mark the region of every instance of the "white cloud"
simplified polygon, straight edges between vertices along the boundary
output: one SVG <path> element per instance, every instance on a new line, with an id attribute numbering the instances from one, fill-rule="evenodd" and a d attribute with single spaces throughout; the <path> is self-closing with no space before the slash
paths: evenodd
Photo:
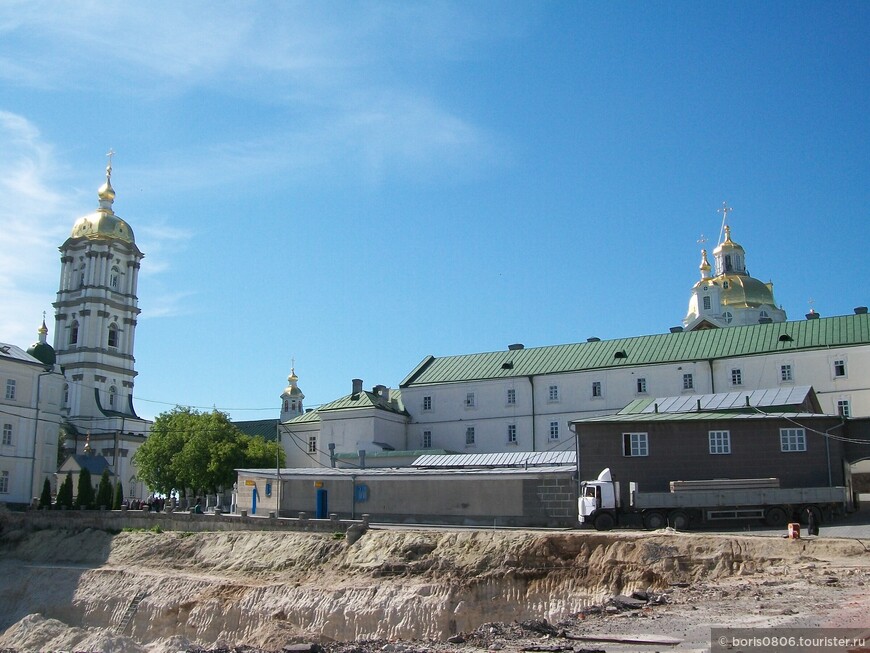
<path id="1" fill-rule="evenodd" d="M 59 173 L 53 161 L 53 149 L 42 138 L 37 127 L 23 117 L 9 112 L 0 111 L 0 151 L 5 153 L 0 159 L 0 244 L 0 289 L 4 304 L 0 317 L 0 339 L 22 346 L 35 340 L 35 331 L 41 322 L 43 310 L 49 313 L 48 326 L 53 326 L 50 318 L 59 272 L 59 255 L 57 249 L 71 226 L 70 216 L 70 206 L 65 198 L 51 188 Z"/>
<path id="2" fill-rule="evenodd" d="M 0 43 L 0 74 L 22 85 L 53 86 L 64 90 L 97 88 L 108 97 L 115 93 L 177 102 L 201 89 L 245 107 L 245 113 L 266 106 L 274 122 L 251 121 L 248 133 L 238 132 L 234 139 L 202 146 L 200 165 L 192 165 L 187 143 L 184 170 L 165 170 L 170 182 L 198 187 L 271 171 L 292 172 L 297 178 L 320 174 L 324 166 L 342 171 L 375 185 L 395 174 L 424 181 L 439 175 L 464 174 L 505 160 L 496 135 L 489 134 L 419 84 L 415 63 L 449 62 L 474 55 L 474 49 L 487 39 L 512 38 L 507 22 L 465 11 L 464 6 L 439 3 L 408 6 L 394 3 L 337 6 L 277 3 L 237 5 L 205 3 L 106 3 L 85 1 L 70 4 L 16 3 L 0 9 L 0 34 L 5 33 L 7 45 Z M 251 136 L 267 130 L 268 137 Z"/>

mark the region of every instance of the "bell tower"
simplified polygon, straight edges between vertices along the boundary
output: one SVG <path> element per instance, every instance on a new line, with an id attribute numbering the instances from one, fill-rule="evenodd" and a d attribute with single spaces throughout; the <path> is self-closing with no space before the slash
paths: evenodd
<path id="1" fill-rule="evenodd" d="M 59 249 L 61 253 L 61 273 L 55 308 L 54 350 L 69 382 L 68 415 L 73 423 L 93 419 L 92 430 L 98 432 L 111 426 L 105 421 L 95 421 L 105 416 L 137 418 L 132 403 L 134 382 L 136 375 L 134 354 L 135 330 L 139 313 L 137 294 L 138 275 L 143 254 L 136 245 L 132 228 L 112 210 L 115 194 L 111 182 L 113 154 L 110 150 L 105 182 L 98 190 L 98 208 L 75 222 L 70 236 Z"/>

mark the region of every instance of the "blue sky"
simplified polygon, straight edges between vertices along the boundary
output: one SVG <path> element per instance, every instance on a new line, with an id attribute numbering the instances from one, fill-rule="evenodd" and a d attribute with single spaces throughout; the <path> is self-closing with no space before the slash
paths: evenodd
<path id="1" fill-rule="evenodd" d="M 256 2 L 44 2 L 5 0 L 0 8 L 0 338 L 25 347 L 34 341 L 43 310 L 51 314 L 60 272 L 58 250 L 78 217 L 95 209 L 109 148 L 114 149 L 115 212 L 130 223 L 145 257 L 140 272 L 136 407 L 149 418 L 178 404 L 226 410 L 235 420 L 275 417 L 293 357 L 309 407 L 350 393 L 352 377 L 395 387 L 423 357 L 499 350 L 514 342 L 537 346 L 665 332 L 681 322 L 698 269 L 701 233 L 712 251 L 720 229 L 719 206 L 728 201 L 733 239 L 745 247 L 750 274 L 775 284 L 775 297 L 793 320 L 813 308 L 823 315 L 845 314 L 870 301 L 864 266 L 868 239 L 868 140 L 870 4 L 863 2 L 577 2 Z"/>

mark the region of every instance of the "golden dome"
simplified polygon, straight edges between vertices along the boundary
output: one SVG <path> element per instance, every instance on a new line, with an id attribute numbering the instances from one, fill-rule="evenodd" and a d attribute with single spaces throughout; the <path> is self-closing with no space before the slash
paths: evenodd
<path id="1" fill-rule="evenodd" d="M 135 243 L 133 231 L 125 221 L 113 213 L 110 209 L 106 210 L 101 208 L 94 212 L 78 219 L 74 225 L 71 234 L 71 238 L 110 239 L 117 239 L 131 244 Z"/>
<path id="2" fill-rule="evenodd" d="M 106 169 L 106 181 L 98 190 L 99 208 L 94 212 L 78 219 L 74 225 L 71 234 L 71 238 L 108 239 L 115 239 L 134 244 L 135 240 L 133 232 L 129 225 L 122 219 L 114 214 L 112 207 L 115 197 L 115 192 L 111 185 L 110 179 L 112 169 L 110 164 Z"/>
<path id="3" fill-rule="evenodd" d="M 721 302 L 723 306 L 738 307 L 758 307 L 763 305 L 776 306 L 773 295 L 772 289 L 770 285 L 748 276 L 727 274 L 717 278 L 722 287 Z"/>

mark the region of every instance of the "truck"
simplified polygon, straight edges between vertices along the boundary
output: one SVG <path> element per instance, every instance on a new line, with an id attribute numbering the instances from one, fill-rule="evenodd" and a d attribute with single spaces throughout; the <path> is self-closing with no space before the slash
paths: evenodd
<path id="1" fill-rule="evenodd" d="M 848 496 L 846 487 L 781 488 L 778 479 L 715 479 L 692 481 L 671 481 L 669 492 L 641 492 L 637 482 L 629 483 L 629 505 L 622 505 L 619 482 L 612 479 L 611 469 L 606 468 L 599 475 L 596 481 L 582 481 L 579 488 L 578 509 L 580 525 L 593 525 L 598 530 L 604 531 L 619 526 L 641 526 L 651 531 L 668 526 L 679 530 L 730 520 L 761 520 L 770 527 L 777 527 L 796 522 L 820 524 L 822 519 L 845 512 Z"/>

